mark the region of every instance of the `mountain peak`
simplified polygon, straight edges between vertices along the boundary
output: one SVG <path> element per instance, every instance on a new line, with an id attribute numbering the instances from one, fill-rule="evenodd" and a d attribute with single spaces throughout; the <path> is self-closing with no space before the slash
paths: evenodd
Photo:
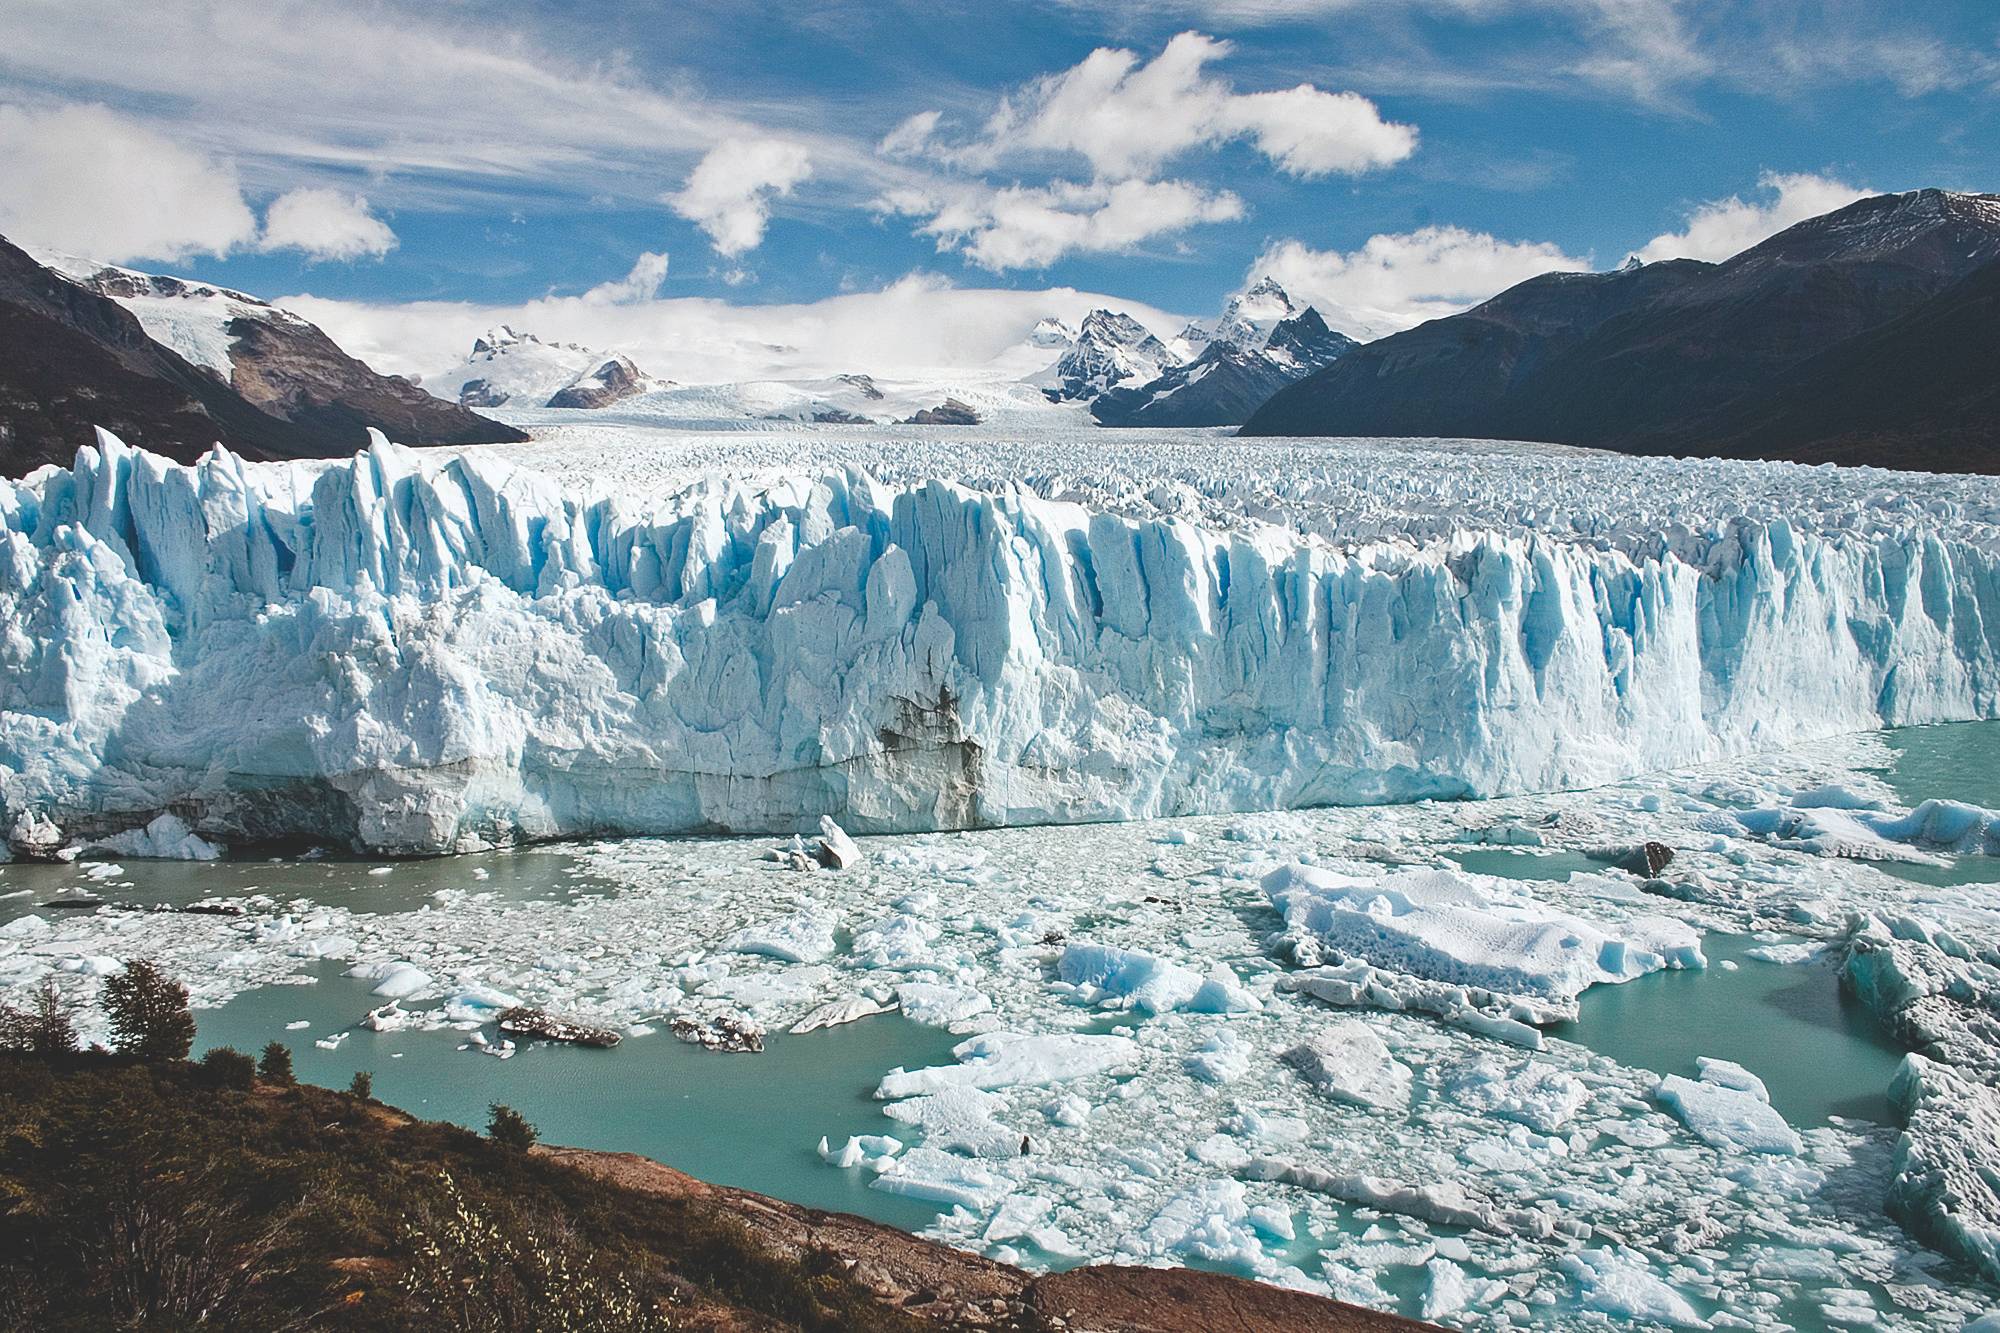
<path id="1" fill-rule="evenodd" d="M 1230 298 L 1212 335 L 1214 341 L 1225 341 L 1251 348 L 1261 347 L 1277 324 L 1297 314 L 1298 308 L 1284 288 L 1267 275 L 1246 290 Z"/>

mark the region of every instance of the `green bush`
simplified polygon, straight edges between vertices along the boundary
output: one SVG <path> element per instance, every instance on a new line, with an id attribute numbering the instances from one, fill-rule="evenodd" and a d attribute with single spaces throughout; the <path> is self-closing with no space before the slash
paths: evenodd
<path id="1" fill-rule="evenodd" d="M 195 1024 L 189 1008 L 187 988 L 171 980 L 150 961 L 135 960 L 104 983 L 104 1006 L 111 1023 L 116 1049 L 146 1060 L 185 1060 L 191 1051 L 195 1035 Z"/>
<path id="2" fill-rule="evenodd" d="M 494 1103 L 489 1106 L 491 1117 L 487 1133 L 492 1141 L 502 1146 L 524 1152 L 533 1146 L 538 1137 L 538 1130 L 518 1112 L 502 1104 Z"/>
<path id="3" fill-rule="evenodd" d="M 373 1094 L 372 1075 L 369 1071 L 356 1071 L 349 1085 L 348 1092 L 353 1096 L 364 1099 L 372 1099 Z"/>
<path id="4" fill-rule="evenodd" d="M 291 1084 L 296 1082 L 293 1066 L 293 1057 L 290 1048 L 281 1042 L 273 1040 L 266 1045 L 258 1062 L 258 1073 L 267 1081 L 283 1084 Z"/>
<path id="5" fill-rule="evenodd" d="M 216 1087 L 247 1091 L 253 1087 L 257 1073 L 257 1064 L 248 1054 L 223 1045 L 206 1051 L 197 1063 L 205 1081 Z"/>

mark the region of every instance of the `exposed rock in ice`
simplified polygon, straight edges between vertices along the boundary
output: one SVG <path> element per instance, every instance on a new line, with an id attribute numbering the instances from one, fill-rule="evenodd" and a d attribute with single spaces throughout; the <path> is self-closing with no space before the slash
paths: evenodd
<path id="1" fill-rule="evenodd" d="M 1662 1079 L 1653 1095 L 1703 1141 L 1721 1150 L 1796 1155 L 1804 1148 L 1798 1134 L 1769 1103 L 1761 1082 L 1727 1061 L 1705 1061 L 1699 1082 L 1675 1074 Z"/>
<path id="2" fill-rule="evenodd" d="M 1563 1258 L 1560 1265 L 1574 1280 L 1577 1303 L 1584 1308 L 1633 1320 L 1693 1328 L 1711 1328 L 1684 1296 L 1648 1270 L 1642 1257 L 1608 1248 L 1585 1249 Z"/>
<path id="3" fill-rule="evenodd" d="M 1412 1076 L 1408 1067 L 1393 1059 L 1385 1043 L 1364 1022 L 1350 1020 L 1332 1024 L 1283 1052 L 1279 1058 L 1298 1071 L 1304 1080 L 1324 1095 L 1359 1106 L 1393 1109 L 1408 1105 Z"/>
<path id="4" fill-rule="evenodd" d="M 844 870 L 858 864 L 862 857 L 861 850 L 830 815 L 822 815 L 819 823 L 820 835 L 818 847 L 818 860 L 830 869 Z"/>
<path id="5" fill-rule="evenodd" d="M 205 838 L 316 837 L 384 851 L 430 853 L 575 833 L 811 828 L 833 813 L 854 833 L 1561 790 L 1835 732 L 2000 710 L 1995 645 L 1975 617 L 2000 594 L 2000 561 L 1977 521 L 1881 493 L 1879 482 L 1792 476 L 1826 520 L 1744 517 L 1726 469 L 1676 521 L 1603 528 L 1548 516 L 1572 505 L 1574 477 L 1415 507 L 1454 515 L 1451 530 L 1362 501 L 1341 510 L 1341 544 L 1257 521 L 1227 473 L 1183 507 L 1066 503 L 1009 480 L 885 484 L 855 472 L 759 487 L 714 479 L 669 497 L 563 489 L 492 454 L 418 456 L 384 442 L 334 465 L 249 465 L 221 451 L 183 469 L 104 437 L 74 465 L 0 486 L 0 621 L 20 631 L 0 645 L 0 792 L 16 853 L 68 845 L 62 830 L 131 826 L 174 808 Z M 1976 831 L 1958 812 L 1931 810 L 1909 836 L 1965 846 Z M 1295 485 L 1356 497 L 1330 461 Z"/>
<path id="6" fill-rule="evenodd" d="M 956 1087 L 966 1087 L 989 1090 L 1019 1086 L 1044 1086 L 1097 1074 L 1130 1072 L 1138 1063 L 1140 1048 L 1131 1039 L 1116 1035 L 1076 1034 L 1029 1034 L 998 1032 L 974 1037 L 952 1048 L 959 1064 L 893 1072 L 882 1078 L 876 1093 L 877 1098 L 894 1099 Z"/>

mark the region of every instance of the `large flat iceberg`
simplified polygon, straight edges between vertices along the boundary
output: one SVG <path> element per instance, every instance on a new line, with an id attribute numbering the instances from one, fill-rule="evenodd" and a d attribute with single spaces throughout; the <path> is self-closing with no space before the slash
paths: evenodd
<path id="1" fill-rule="evenodd" d="M 573 489 L 484 453 L 421 456 L 384 442 L 335 464 L 250 465 L 220 450 L 184 468 L 102 436 L 75 461 L 0 489 L 0 825 L 57 828 L 72 841 L 117 836 L 172 811 L 205 839 L 315 838 L 386 853 L 437 853 L 568 834 L 812 829 L 829 812 L 857 834 L 1563 790 L 1831 733 L 2000 712 L 2000 576 L 1988 529 L 1911 512 L 1844 532 L 1740 515 L 1723 487 L 1712 526 L 1621 543 L 1540 531 L 1523 517 L 1503 530 L 1346 539 L 1250 519 L 1094 509 L 1012 482 L 882 481 L 854 469 L 813 479 L 705 480 L 668 495 Z"/>

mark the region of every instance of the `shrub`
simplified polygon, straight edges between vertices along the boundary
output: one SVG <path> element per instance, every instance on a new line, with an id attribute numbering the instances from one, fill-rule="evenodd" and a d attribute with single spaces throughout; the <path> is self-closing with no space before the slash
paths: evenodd
<path id="1" fill-rule="evenodd" d="M 224 1046 L 210 1049 L 197 1062 L 204 1078 L 214 1086 L 236 1090 L 249 1090 L 254 1084 L 257 1072 L 256 1062 L 247 1054 L 230 1047 Z"/>
<path id="2" fill-rule="evenodd" d="M 135 960 L 105 982 L 104 1001 L 117 1049 L 145 1060 L 185 1060 L 191 1050 L 196 1030 L 185 987 L 171 980 L 150 961 Z"/>
<path id="3" fill-rule="evenodd" d="M 350 1095 L 364 1099 L 372 1099 L 372 1074 L 368 1071 L 356 1071 L 350 1083 L 348 1090 Z"/>
<path id="4" fill-rule="evenodd" d="M 267 1081 L 284 1084 L 291 1084 L 296 1082 L 293 1066 L 293 1057 L 290 1048 L 284 1044 L 274 1040 L 266 1045 L 258 1062 L 258 1072 Z"/>
<path id="5" fill-rule="evenodd" d="M 494 1103 L 489 1108 L 491 1115 L 487 1133 L 491 1140 L 505 1147 L 524 1152 L 535 1144 L 538 1136 L 537 1129 L 518 1112 L 502 1104 Z"/>
<path id="6" fill-rule="evenodd" d="M 76 1052 L 79 1042 L 69 1006 L 52 977 L 45 977 L 29 1010 L 20 1010 L 0 1004 L 0 1048 L 25 1051 L 45 1056 Z"/>
<path id="7" fill-rule="evenodd" d="M 674 1326 L 657 1304 L 639 1294 L 624 1273 L 605 1267 L 582 1245 L 566 1217 L 513 1210 L 505 1217 L 466 1199 L 448 1173 L 439 1172 L 441 1196 L 404 1223 L 404 1242 L 409 1259 L 399 1285 L 403 1296 L 426 1315 L 425 1328 L 502 1333 L 541 1333 L 545 1330 L 591 1330 L 595 1333 L 651 1333 Z"/>

